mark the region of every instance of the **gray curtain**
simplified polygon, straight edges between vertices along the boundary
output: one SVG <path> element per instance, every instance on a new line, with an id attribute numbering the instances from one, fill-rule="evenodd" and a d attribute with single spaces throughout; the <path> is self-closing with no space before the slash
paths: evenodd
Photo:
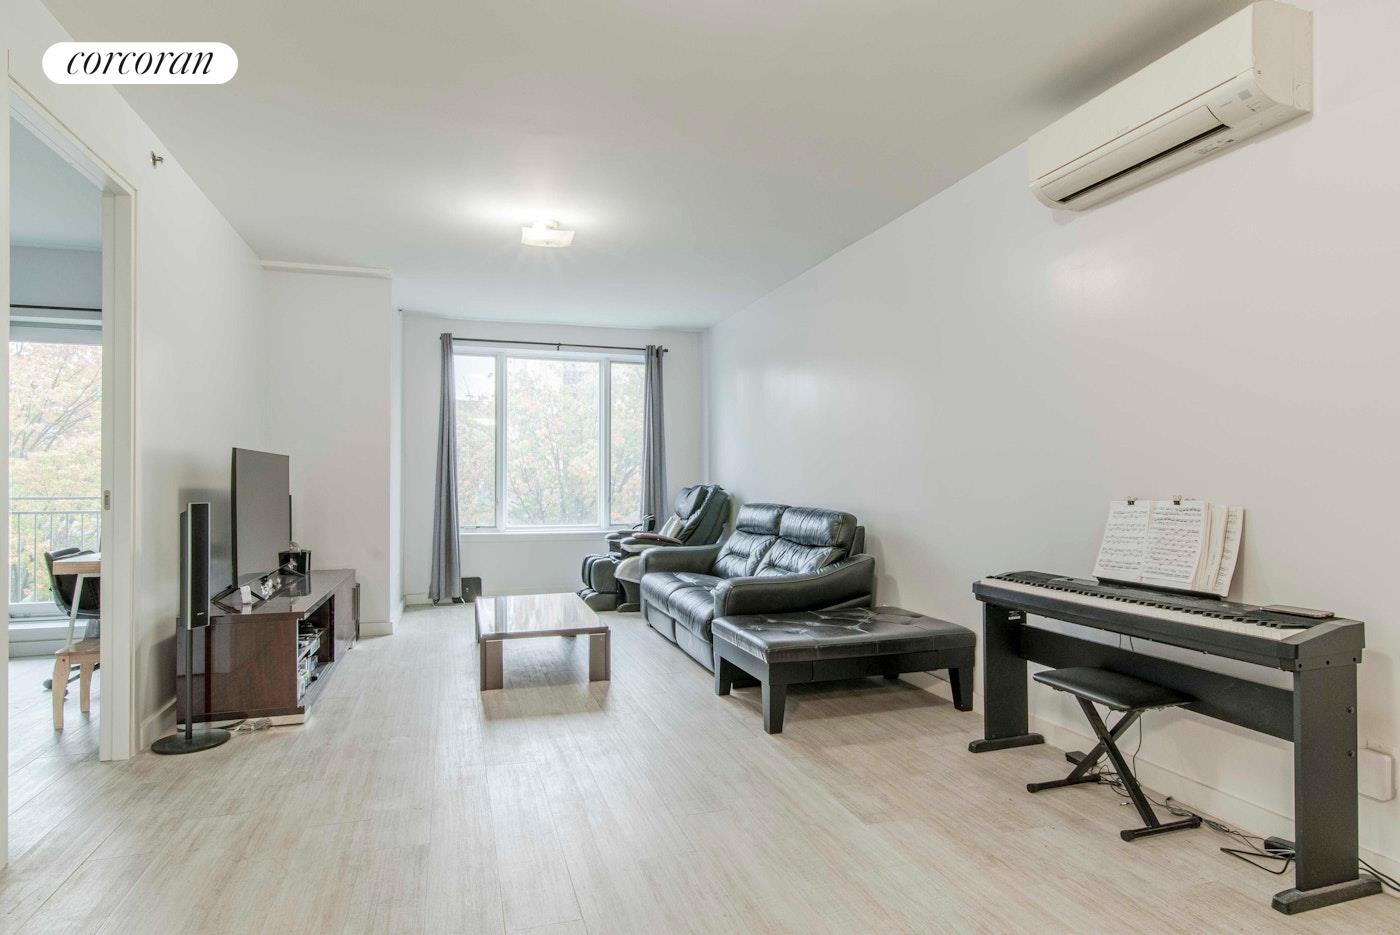
<path id="1" fill-rule="evenodd" d="M 642 460 L 642 514 L 660 519 L 667 510 L 667 482 L 665 468 L 665 456 L 662 365 L 664 349 L 655 345 L 648 345 L 645 352 L 645 371 L 644 422 Z"/>
<path id="2" fill-rule="evenodd" d="M 450 332 L 440 335 L 441 347 L 441 374 L 433 533 L 429 597 L 435 604 L 445 599 L 455 602 L 462 598 L 457 493 L 457 477 L 455 415 L 455 381 L 453 340 Z"/>

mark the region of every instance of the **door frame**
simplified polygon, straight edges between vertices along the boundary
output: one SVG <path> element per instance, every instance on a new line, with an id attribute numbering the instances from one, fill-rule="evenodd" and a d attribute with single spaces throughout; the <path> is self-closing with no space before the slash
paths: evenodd
<path id="1" fill-rule="evenodd" d="M 124 760 L 136 754 L 139 743 L 136 712 L 135 565 L 139 518 L 138 488 L 139 466 L 135 396 L 137 374 L 136 295 L 137 190 L 34 97 L 12 73 L 8 77 L 8 111 L 99 187 L 102 201 L 102 336 L 103 358 L 102 441 L 103 532 L 102 537 L 102 697 L 99 712 L 99 760 Z M 0 229 L 9 245 L 9 120 L 2 133 L 5 195 Z M 6 544 L 9 540 L 8 463 L 4 465 L 0 493 L 4 506 L 0 522 Z M 8 565 L 0 568 L 0 589 L 8 619 Z M 6 354 L 3 391 L 6 435 L 8 439 L 8 358 Z M 0 289 L 9 294 L 8 248 L 0 277 Z M 8 627 L 0 628 L 0 658 L 8 659 Z M 0 673 L 0 688 L 8 695 L 8 665 Z M 0 772 L 0 790 L 8 800 L 8 776 Z M 7 752 L 9 739 L 7 723 L 1 735 Z M 4 316 L 3 335 L 8 346 L 8 315 Z"/>

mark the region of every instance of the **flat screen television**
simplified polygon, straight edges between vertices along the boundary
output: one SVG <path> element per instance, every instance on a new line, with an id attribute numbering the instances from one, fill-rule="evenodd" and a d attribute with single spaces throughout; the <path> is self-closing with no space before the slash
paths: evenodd
<path id="1" fill-rule="evenodd" d="M 287 549 L 292 541 L 289 456 L 234 447 L 232 457 L 232 502 L 231 507 L 233 534 L 232 558 L 234 583 L 240 585 L 277 571 L 280 566 L 278 554 Z"/>

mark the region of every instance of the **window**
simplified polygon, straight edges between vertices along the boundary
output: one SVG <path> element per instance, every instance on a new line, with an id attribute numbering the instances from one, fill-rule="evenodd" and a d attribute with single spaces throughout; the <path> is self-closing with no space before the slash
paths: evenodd
<path id="1" fill-rule="evenodd" d="M 640 520 L 642 495 L 641 479 L 644 387 L 644 364 L 613 362 L 610 368 L 610 522 L 615 525 L 634 525 Z"/>
<path id="2" fill-rule="evenodd" d="M 600 361 L 507 358 L 506 525 L 531 527 L 590 526 L 599 524 L 599 477 Z"/>
<path id="3" fill-rule="evenodd" d="M 495 352 L 461 351 L 455 357 L 459 522 L 462 530 L 588 528 L 634 525 L 641 516 L 641 460 L 644 366 L 634 358 L 570 354 L 545 355 L 504 350 Z"/>
<path id="4" fill-rule="evenodd" d="M 496 361 L 495 357 L 458 355 L 453 363 L 456 388 L 456 416 L 459 524 L 463 527 L 494 526 L 496 521 Z"/>
<path id="5" fill-rule="evenodd" d="M 43 339 L 44 333 L 12 321 L 12 333 L 36 339 L 10 342 L 9 446 L 10 486 L 10 561 L 9 600 L 11 617 L 60 615 L 51 595 L 44 553 L 69 546 L 98 550 L 101 536 L 101 418 L 102 354 L 99 331 L 65 344 Z"/>

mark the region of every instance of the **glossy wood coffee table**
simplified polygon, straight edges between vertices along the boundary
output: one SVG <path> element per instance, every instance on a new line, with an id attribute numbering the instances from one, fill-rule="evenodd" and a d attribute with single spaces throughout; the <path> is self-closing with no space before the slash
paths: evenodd
<path id="1" fill-rule="evenodd" d="M 479 645 L 480 669 L 480 690 L 484 691 L 503 688 L 503 643 L 508 640 L 550 637 L 589 636 L 589 681 L 610 681 L 610 629 L 575 593 L 568 593 L 490 597 L 478 597 L 475 602 L 476 637 Z"/>

